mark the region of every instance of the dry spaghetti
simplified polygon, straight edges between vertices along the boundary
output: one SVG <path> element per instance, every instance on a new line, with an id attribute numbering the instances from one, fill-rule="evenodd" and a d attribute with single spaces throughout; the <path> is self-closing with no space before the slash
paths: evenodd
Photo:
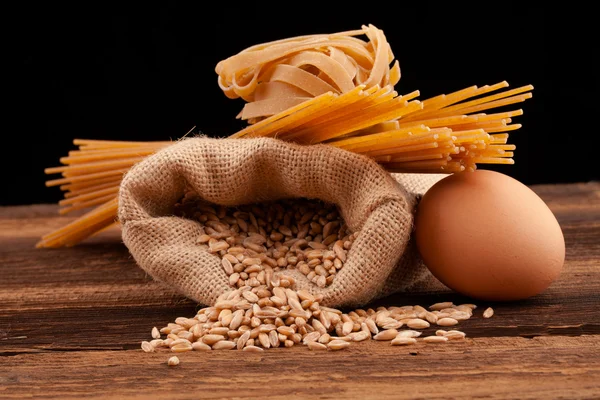
<path id="1" fill-rule="evenodd" d="M 531 85 L 504 91 L 509 85 L 505 82 L 480 87 L 474 86 L 421 101 L 419 90 L 400 96 L 393 87 L 401 79 L 399 66 L 382 31 L 369 24 L 360 30 L 324 35 L 309 35 L 253 46 L 217 64 L 218 84 L 228 98 L 242 98 L 247 102 L 238 116 L 248 122 L 247 127 L 230 136 L 231 138 L 268 137 L 305 144 L 323 143 L 373 158 L 390 172 L 450 173 L 476 169 L 478 164 L 513 164 L 514 145 L 507 144 L 510 131 L 521 128 L 511 120 L 523 113 L 520 109 L 487 114 L 483 112 L 522 102 L 530 98 Z M 154 142 L 110 141 L 75 139 L 74 144 L 80 147 L 59 160 L 64 166 L 45 169 L 47 174 L 61 174 L 62 178 L 49 180 L 46 186 L 59 186 L 66 193 L 60 202 L 62 214 L 95 206 L 91 211 L 62 228 L 43 237 L 37 247 L 71 246 L 115 223 L 117 208 L 116 197 L 122 177 L 130 167 L 147 156 L 172 143 L 168 141 Z M 359 40 L 358 35 L 365 35 L 370 41 Z"/>

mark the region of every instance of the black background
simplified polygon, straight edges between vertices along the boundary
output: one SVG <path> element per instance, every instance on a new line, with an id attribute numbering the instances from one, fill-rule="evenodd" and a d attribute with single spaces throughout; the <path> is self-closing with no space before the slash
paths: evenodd
<path id="1" fill-rule="evenodd" d="M 517 145 L 514 166 L 481 167 L 499 170 L 527 184 L 598 180 L 598 170 L 590 144 L 598 125 L 593 123 L 598 108 L 591 100 L 596 88 L 596 45 L 586 48 L 581 42 L 592 37 L 591 10 L 578 10 L 578 25 L 578 42 L 564 47 L 546 38 L 544 9 L 506 2 L 480 7 L 430 4 L 403 6 L 399 2 L 362 4 L 362 12 L 349 3 L 327 10 L 314 3 L 305 7 L 298 2 L 270 8 L 283 10 L 278 14 L 268 14 L 269 7 L 261 3 L 251 9 L 221 8 L 215 3 L 213 12 L 206 6 L 189 7 L 170 3 L 159 8 L 55 7 L 23 9 L 5 16 L 13 28 L 4 59 L 14 70 L 5 76 L 5 96 L 10 101 L 5 111 L 4 153 L 3 162 L 7 190 L 1 195 L 1 204 L 26 204 L 58 201 L 62 196 L 58 188 L 45 188 L 43 168 L 58 165 L 58 159 L 74 148 L 71 141 L 76 138 L 130 140 L 176 140 L 193 127 L 209 136 L 224 137 L 245 126 L 234 118 L 243 105 L 242 100 L 228 100 L 219 89 L 214 68 L 217 62 L 255 44 L 300 35 L 357 29 L 370 22 L 384 31 L 401 66 L 402 78 L 396 88 L 400 94 L 420 89 L 421 99 L 473 85 L 493 84 L 505 80 L 513 87 L 534 84 L 533 98 L 515 106 L 524 110 L 524 115 L 513 120 L 524 127 L 510 134 L 509 142 Z"/>

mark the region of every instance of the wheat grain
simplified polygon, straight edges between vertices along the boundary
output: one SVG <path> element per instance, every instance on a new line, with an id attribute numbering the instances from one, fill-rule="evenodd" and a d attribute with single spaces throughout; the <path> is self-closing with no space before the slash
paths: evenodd
<path id="1" fill-rule="evenodd" d="M 471 312 L 457 311 L 450 314 L 450 318 L 451 318 L 458 321 L 462 321 L 467 320 L 471 318 L 472 314 Z"/>
<path id="2" fill-rule="evenodd" d="M 190 351 L 194 348 L 192 348 L 192 344 L 189 340 L 185 339 L 177 339 L 172 342 L 169 346 L 172 352 L 185 352 Z"/>
<path id="3" fill-rule="evenodd" d="M 253 345 L 249 345 L 245 347 L 244 346 L 243 351 L 250 352 L 260 352 L 265 351 L 261 348 Z"/>
<path id="4" fill-rule="evenodd" d="M 404 345 L 416 344 L 417 342 L 416 338 L 402 336 L 398 336 L 391 340 L 391 345 L 397 346 Z"/>
<path id="5" fill-rule="evenodd" d="M 157 327 L 153 327 L 151 333 L 152 338 L 155 339 L 160 339 L 161 335 Z"/>
<path id="6" fill-rule="evenodd" d="M 398 334 L 398 331 L 395 329 L 388 329 L 383 331 L 382 331 L 377 334 L 373 337 L 374 340 L 385 341 L 391 340 L 395 338 Z"/>
<path id="7" fill-rule="evenodd" d="M 222 335 L 212 334 L 208 334 L 202 337 L 202 341 L 206 344 L 211 346 L 218 342 L 222 340 L 225 340 L 225 337 Z"/>
<path id="8" fill-rule="evenodd" d="M 395 337 L 401 337 L 416 338 L 421 336 L 422 334 L 423 333 L 418 331 L 412 330 L 401 330 L 403 331 L 399 331 L 397 336 Z"/>
<path id="9" fill-rule="evenodd" d="M 421 319 L 415 318 L 417 319 L 410 319 L 406 322 L 407 326 L 413 329 L 424 329 L 430 327 L 430 323 L 426 321 Z"/>
<path id="10" fill-rule="evenodd" d="M 342 336 L 346 336 L 347 335 L 353 331 L 354 323 L 351 321 L 346 321 L 348 322 L 344 322 L 342 326 Z"/>
<path id="11" fill-rule="evenodd" d="M 436 324 L 438 320 L 438 319 L 437 315 L 431 312 L 427 311 L 426 310 L 423 317 L 431 324 Z"/>
<path id="12" fill-rule="evenodd" d="M 149 352 L 153 352 L 155 351 L 155 347 L 149 342 L 148 341 L 144 341 L 141 343 L 141 347 L 143 351 L 149 353 Z"/>
<path id="13" fill-rule="evenodd" d="M 362 330 L 358 332 L 354 332 L 349 335 L 352 341 L 358 342 L 366 340 L 371 338 L 371 335 L 370 331 L 362 331 Z"/>
<path id="14" fill-rule="evenodd" d="M 443 336 L 447 338 L 449 340 L 460 340 L 465 338 L 466 336 L 466 334 L 464 332 L 456 330 L 452 330 L 447 332 L 443 335 Z"/>
<path id="15" fill-rule="evenodd" d="M 350 346 L 350 342 L 349 342 L 342 340 L 336 340 L 338 339 L 330 341 L 327 345 L 327 348 L 331 350 L 341 350 Z"/>
<path id="16" fill-rule="evenodd" d="M 320 343 L 325 344 L 327 344 L 330 340 L 331 342 L 331 336 L 327 333 L 325 333 L 320 336 L 317 341 Z"/>
<path id="17" fill-rule="evenodd" d="M 229 350 L 234 348 L 238 345 L 236 343 L 232 341 L 222 340 L 212 345 L 212 349 L 215 350 Z"/>
<path id="18" fill-rule="evenodd" d="M 494 310 L 490 307 L 489 307 L 484 311 L 483 316 L 483 318 L 491 318 L 494 314 Z"/>
<path id="19" fill-rule="evenodd" d="M 452 326 L 458 324 L 458 322 L 456 319 L 448 317 L 444 318 L 442 318 L 437 321 L 437 325 L 440 326 Z"/>
<path id="20" fill-rule="evenodd" d="M 464 312 L 470 314 L 471 316 L 473 312 L 473 308 L 470 306 L 474 306 L 475 305 L 462 304 L 454 307 L 457 311 L 459 311 Z"/>
<path id="21" fill-rule="evenodd" d="M 451 302 L 439 302 L 441 303 L 436 303 L 432 305 L 429 306 L 429 309 L 433 311 L 437 311 L 452 307 L 455 305 Z"/>
<path id="22" fill-rule="evenodd" d="M 305 335 L 302 340 L 304 344 L 308 344 L 310 342 L 317 341 L 320 337 L 321 336 L 320 332 L 316 331 L 318 332 L 312 332 Z"/>
<path id="23" fill-rule="evenodd" d="M 234 328 L 224 327 L 214 327 L 210 329 L 209 328 L 208 333 L 214 335 L 219 335 L 224 336 L 228 334 L 229 330 Z M 228 318 L 223 320 L 228 322 L 226 325 L 230 325 L 232 320 L 232 318 Z M 223 321 L 220 323 L 225 324 Z"/>
<path id="24" fill-rule="evenodd" d="M 328 346 L 324 344 L 320 343 L 316 341 L 311 341 L 307 343 L 307 348 L 308 346 L 309 350 L 327 350 Z"/>

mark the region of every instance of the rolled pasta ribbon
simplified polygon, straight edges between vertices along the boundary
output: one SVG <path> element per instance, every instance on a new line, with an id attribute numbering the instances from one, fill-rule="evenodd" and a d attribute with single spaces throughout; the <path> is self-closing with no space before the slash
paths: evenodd
<path id="1" fill-rule="evenodd" d="M 372 25 L 365 25 L 359 30 L 327 34 L 306 35 L 252 46 L 218 63 L 215 70 L 218 75 L 218 85 L 229 99 L 243 98 L 247 103 L 237 117 L 253 123 L 328 92 L 339 94 L 347 93 L 358 86 L 371 87 L 393 86 L 400 80 L 400 70 L 398 61 L 394 61 L 394 55 L 383 31 Z M 366 36 L 368 41 L 362 40 L 356 36 Z"/>

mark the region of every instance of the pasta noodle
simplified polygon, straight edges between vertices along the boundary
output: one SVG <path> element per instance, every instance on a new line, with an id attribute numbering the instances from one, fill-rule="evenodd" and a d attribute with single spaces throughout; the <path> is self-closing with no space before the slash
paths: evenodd
<path id="1" fill-rule="evenodd" d="M 271 137 L 303 144 L 323 143 L 371 157 L 390 172 L 450 173 L 475 170 L 478 164 L 513 164 L 514 145 L 508 144 L 509 132 L 521 128 L 511 120 L 523 114 L 521 109 L 486 114 L 485 111 L 517 104 L 531 98 L 532 85 L 505 90 L 509 85 L 506 81 L 480 87 L 472 86 L 455 92 L 421 100 L 419 90 L 400 96 L 394 87 L 400 81 L 400 67 L 383 32 L 371 24 L 359 30 L 328 34 L 302 36 L 256 45 L 218 63 L 215 68 L 219 86 L 227 97 L 247 101 L 237 117 L 247 122 L 247 127 L 233 134 L 229 138 Z M 46 186 L 59 186 L 64 192 L 64 199 L 59 202 L 61 214 L 92 207 L 91 211 L 67 225 L 43 237 L 37 247 L 71 246 L 115 223 L 118 204 L 116 196 L 123 175 L 132 166 L 147 156 L 172 143 L 168 141 L 148 142 L 75 139 L 74 143 L 78 148 L 59 160 L 63 166 L 45 169 L 46 174 L 62 174 L 61 178 L 46 181 Z M 366 36 L 367 42 L 358 36 Z"/>

